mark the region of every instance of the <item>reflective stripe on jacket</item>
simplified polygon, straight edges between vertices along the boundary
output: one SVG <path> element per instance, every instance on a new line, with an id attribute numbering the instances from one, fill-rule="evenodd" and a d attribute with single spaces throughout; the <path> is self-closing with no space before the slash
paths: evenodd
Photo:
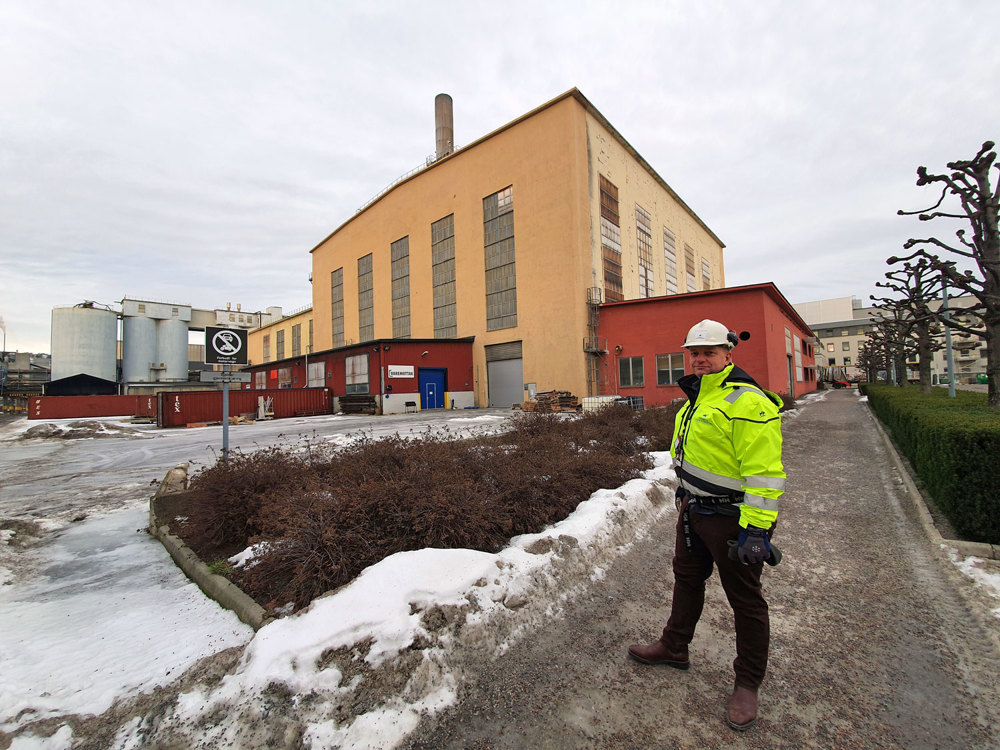
<path id="1" fill-rule="evenodd" d="M 682 487 L 694 495 L 743 497 L 740 506 L 740 525 L 769 528 L 777 518 L 778 499 L 784 491 L 785 475 L 781 460 L 782 444 L 779 411 L 782 402 L 777 395 L 763 390 L 746 372 L 731 364 L 720 372 L 702 376 L 686 375 L 678 383 L 688 397 L 688 401 L 677 415 L 671 449 L 675 471 Z"/>

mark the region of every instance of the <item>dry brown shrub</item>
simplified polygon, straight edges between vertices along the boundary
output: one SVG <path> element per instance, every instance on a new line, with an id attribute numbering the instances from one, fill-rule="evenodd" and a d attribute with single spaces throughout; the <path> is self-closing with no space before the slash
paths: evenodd
<path id="1" fill-rule="evenodd" d="M 670 443 L 670 410 L 635 412 L 626 407 L 612 407 L 580 417 L 545 414 L 522 414 L 512 420 L 512 430 L 501 435 L 458 440 L 448 435 L 428 435 L 419 440 L 363 437 L 345 449 L 331 450 L 312 445 L 305 453 L 276 449 L 232 457 L 229 464 L 210 467 L 192 479 L 192 487 L 212 509 L 213 537 L 221 547 L 240 549 L 259 540 L 270 546 L 252 565 L 233 573 L 238 583 L 263 605 L 274 608 L 292 600 L 302 607 L 318 595 L 348 583 L 365 568 L 396 552 L 426 548 L 466 548 L 496 553 L 515 535 L 537 532 L 562 519 L 598 488 L 616 488 L 652 465 L 645 451 Z"/>

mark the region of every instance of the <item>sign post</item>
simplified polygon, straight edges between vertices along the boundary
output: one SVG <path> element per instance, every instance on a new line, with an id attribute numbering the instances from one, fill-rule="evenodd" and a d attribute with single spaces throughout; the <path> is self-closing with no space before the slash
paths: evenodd
<path id="1" fill-rule="evenodd" d="M 229 445 L 229 382 L 249 382 L 249 374 L 232 372 L 232 365 L 246 365 L 248 361 L 247 343 L 248 335 L 246 330 L 206 326 L 206 336 L 205 359 L 206 364 L 223 364 L 222 372 L 206 372 L 202 374 L 202 381 L 222 382 L 223 463 L 228 463 Z"/>

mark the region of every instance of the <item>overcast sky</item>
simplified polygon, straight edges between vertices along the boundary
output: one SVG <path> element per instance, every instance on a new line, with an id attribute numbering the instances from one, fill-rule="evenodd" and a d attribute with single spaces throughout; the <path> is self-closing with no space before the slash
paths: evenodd
<path id="1" fill-rule="evenodd" d="M 578 87 L 726 244 L 725 273 L 728 286 L 771 280 L 792 303 L 845 296 L 868 297 L 904 240 L 932 228 L 895 215 L 897 208 L 920 209 L 937 198 L 914 184 L 917 165 L 943 171 L 946 161 L 972 157 L 985 139 L 1000 139 L 1000 4 L 994 0 L 840 2 L 701 0 L 640 2 L 300 2 L 1 0 L 0 10 L 0 314 L 6 322 L 8 350 L 48 351 L 51 308 L 90 300 L 111 305 L 128 296 L 214 308 L 230 302 L 252 311 L 276 304 L 288 311 L 311 303 L 309 250 L 373 196 L 434 152 L 433 98 L 440 91 L 453 95 L 456 144 L 465 145 L 573 87 Z"/>

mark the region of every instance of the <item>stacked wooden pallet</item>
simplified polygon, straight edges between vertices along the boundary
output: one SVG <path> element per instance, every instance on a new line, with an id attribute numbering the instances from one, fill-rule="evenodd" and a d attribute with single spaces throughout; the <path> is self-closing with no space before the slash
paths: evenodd
<path id="1" fill-rule="evenodd" d="M 558 391 L 546 391 L 537 393 L 534 399 L 525 402 L 522 406 L 522 411 L 543 413 L 560 412 L 573 412 L 581 410 L 579 399 L 570 392 Z"/>

